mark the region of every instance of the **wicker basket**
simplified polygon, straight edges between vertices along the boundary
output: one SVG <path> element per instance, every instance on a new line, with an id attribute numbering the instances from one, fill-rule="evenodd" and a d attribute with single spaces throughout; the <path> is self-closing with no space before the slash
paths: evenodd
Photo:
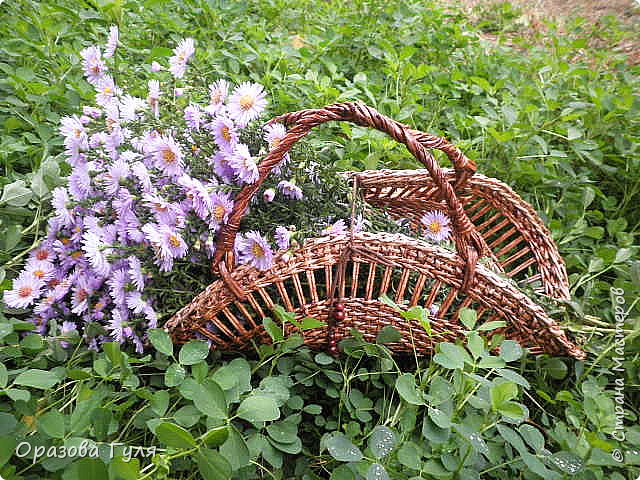
<path id="1" fill-rule="evenodd" d="M 337 104 L 320 109 L 305 110 L 284 115 L 273 120 L 290 126 L 287 135 L 259 164 L 259 181 L 243 188 L 236 197 L 236 204 L 227 224 L 220 230 L 213 265 L 220 277 L 166 323 L 175 341 L 181 343 L 199 335 L 212 340 L 212 348 L 239 350 L 269 339 L 261 325 L 263 318 L 270 316 L 274 305 L 281 305 L 299 317 L 311 316 L 327 322 L 327 327 L 304 332 L 305 342 L 311 346 L 335 351 L 337 342 L 356 327 L 371 341 L 382 327 L 392 325 L 401 332 L 401 340 L 391 347 L 398 351 L 408 351 L 415 348 L 427 354 L 438 341 L 455 338 L 464 330 L 458 319 L 459 310 L 466 307 L 477 309 L 479 321 L 504 320 L 507 326 L 497 332 L 522 343 L 534 353 L 547 353 L 584 358 L 584 352 L 567 338 L 563 331 L 543 309 L 504 276 L 532 286 L 542 293 L 560 299 L 569 298 L 564 264 L 547 230 L 533 209 L 505 185 L 496 180 L 475 174 L 475 164 L 444 139 L 424 134 L 386 117 L 358 102 Z M 349 121 L 358 125 L 372 127 L 387 133 L 405 146 L 427 169 L 416 171 L 370 171 L 353 174 L 355 184 L 367 202 L 386 209 L 396 217 L 409 218 L 415 226 L 425 211 L 437 209 L 445 211 L 451 217 L 456 253 L 400 234 L 350 233 L 342 237 L 325 237 L 308 240 L 288 258 L 276 257 L 272 268 L 264 272 L 248 266 L 234 268 L 231 253 L 243 214 L 265 178 L 294 144 L 316 126 L 329 121 Z M 433 310 L 431 336 L 420 326 L 403 319 L 395 310 L 378 299 L 384 294 L 407 306 L 421 305 Z M 454 166 L 454 170 L 441 169 L 426 148 L 438 148 L 446 152 Z M 477 262 L 482 256 L 489 257 L 491 269 Z"/>

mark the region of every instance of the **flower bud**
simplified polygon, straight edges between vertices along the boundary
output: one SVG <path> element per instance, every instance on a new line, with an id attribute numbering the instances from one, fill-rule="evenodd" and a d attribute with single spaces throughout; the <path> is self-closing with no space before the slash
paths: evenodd
<path id="1" fill-rule="evenodd" d="M 151 71 L 155 73 L 156 72 L 160 72 L 158 71 L 162 70 L 162 67 L 158 62 L 154 61 L 151 64 Z"/>
<path id="2" fill-rule="evenodd" d="M 275 197 L 276 192 L 273 188 L 269 188 L 263 192 L 263 198 L 265 202 L 269 203 L 273 201 Z"/>

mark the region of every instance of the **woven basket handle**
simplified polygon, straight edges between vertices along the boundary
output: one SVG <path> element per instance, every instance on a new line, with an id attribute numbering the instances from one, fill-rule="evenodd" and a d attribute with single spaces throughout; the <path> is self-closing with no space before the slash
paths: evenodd
<path id="1" fill-rule="evenodd" d="M 418 132 L 382 114 L 360 102 L 336 103 L 323 108 L 303 110 L 286 114 L 273 119 L 270 123 L 279 122 L 291 127 L 281 142 L 268 153 L 259 164 L 259 178 L 255 183 L 247 185 L 237 194 L 233 211 L 219 233 L 212 267 L 219 272 L 236 295 L 242 295 L 233 285 L 223 260 L 228 252 L 233 252 L 235 238 L 242 219 L 252 198 L 256 195 L 261 185 L 274 167 L 278 165 L 284 156 L 296 142 L 308 134 L 312 128 L 330 121 L 347 121 L 360 126 L 372 127 L 386 133 L 405 146 L 428 170 L 443 199 L 447 204 L 453 227 L 457 233 L 455 237 L 457 251 L 466 264 L 462 289 L 466 290 L 471 286 L 477 261 L 483 252 L 483 244 L 480 236 L 466 214 L 452 186 L 433 157 L 420 142 Z M 456 152 L 447 147 L 452 153 Z"/>

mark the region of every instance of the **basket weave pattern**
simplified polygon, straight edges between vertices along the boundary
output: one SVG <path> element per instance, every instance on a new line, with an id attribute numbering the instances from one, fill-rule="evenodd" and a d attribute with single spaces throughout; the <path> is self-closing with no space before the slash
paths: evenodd
<path id="1" fill-rule="evenodd" d="M 390 119 L 361 103 L 345 103 L 323 108 L 290 113 L 272 120 L 290 125 L 287 135 L 259 164 L 259 181 L 245 187 L 237 194 L 233 213 L 219 233 L 213 268 L 221 276 L 175 315 L 167 324 L 176 342 L 185 342 L 197 334 L 211 340 L 213 349 L 238 350 L 268 339 L 261 324 L 263 318 L 271 316 L 273 306 L 278 304 L 300 317 L 311 316 L 327 322 L 328 327 L 304 332 L 305 343 L 320 349 L 348 335 L 351 328 L 358 328 L 370 341 L 387 324 L 399 329 L 403 337 L 393 348 L 399 351 L 417 350 L 428 353 L 438 341 L 455 339 L 464 330 L 457 316 L 464 307 L 475 308 L 481 321 L 504 320 L 507 326 L 498 332 L 517 340 L 534 353 L 546 352 L 584 358 L 584 352 L 569 340 L 563 331 L 545 311 L 502 274 L 557 299 L 569 298 L 566 270 L 549 233 L 533 209 L 508 187 L 497 180 L 475 174 L 475 164 L 446 140 L 419 132 Z M 231 254 L 241 219 L 263 181 L 291 147 L 314 127 L 328 121 L 346 121 L 384 131 L 403 144 L 427 169 L 416 171 L 370 171 L 353 174 L 359 190 L 368 203 L 386 209 L 393 217 L 410 219 L 415 227 L 426 211 L 439 209 L 451 216 L 456 253 L 401 234 L 353 233 L 340 237 L 325 237 L 308 240 L 286 261 L 279 255 L 270 270 L 261 272 L 250 266 L 233 267 Z M 420 305 L 436 311 L 431 319 L 432 337 L 419 324 L 405 320 L 391 308 L 378 300 L 383 293 L 406 306 Z M 441 169 L 426 148 L 439 148 L 449 155 L 455 170 Z M 345 319 L 339 322 L 332 321 L 336 300 L 345 305 Z M 497 273 L 477 262 L 482 255 L 488 257 Z"/>

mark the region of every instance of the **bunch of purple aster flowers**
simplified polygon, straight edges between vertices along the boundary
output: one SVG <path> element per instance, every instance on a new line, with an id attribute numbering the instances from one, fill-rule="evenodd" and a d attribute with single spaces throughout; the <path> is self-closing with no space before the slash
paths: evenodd
<path id="1" fill-rule="evenodd" d="M 158 295 L 151 292 L 156 275 L 174 270 L 177 262 L 206 263 L 215 251 L 216 235 L 233 210 L 235 192 L 258 179 L 258 156 L 266 152 L 241 142 L 243 132 L 260 117 L 267 105 L 266 93 L 260 84 L 245 82 L 235 86 L 223 79 L 200 85 L 198 77 L 189 82 L 189 65 L 195 54 L 194 40 L 187 38 L 178 43 L 165 67 L 161 59 L 144 68 L 138 67 L 133 85 L 118 82 L 113 59 L 118 53 L 118 29 L 112 26 L 104 53 L 99 46 L 91 46 L 80 52 L 85 78 L 95 89 L 95 106 L 84 106 L 82 113 L 62 118 L 60 130 L 66 150 L 66 160 L 72 167 L 67 186 L 54 189 L 47 236 L 31 254 L 25 267 L 3 299 L 12 308 L 30 308 L 34 314 L 31 319 L 40 333 L 58 335 L 82 334 L 93 349 L 103 342 L 116 341 L 135 345 L 137 352 L 143 349 L 146 329 L 158 326 Z M 271 267 L 275 252 L 291 248 L 291 230 L 280 225 L 266 236 L 252 229 L 238 235 L 235 251 L 237 261 L 263 270 Z M 279 178 L 277 192 L 272 188 L 263 195 L 269 202 L 277 194 L 291 202 L 305 197 L 293 178 Z M 276 146 L 287 133 L 282 125 L 272 124 L 261 133 L 267 149 Z M 86 326 L 95 323 L 98 333 L 90 336 Z M 280 174 L 289 160 L 287 155 L 279 168 Z M 145 76 L 146 83 L 140 85 L 138 79 Z"/>

